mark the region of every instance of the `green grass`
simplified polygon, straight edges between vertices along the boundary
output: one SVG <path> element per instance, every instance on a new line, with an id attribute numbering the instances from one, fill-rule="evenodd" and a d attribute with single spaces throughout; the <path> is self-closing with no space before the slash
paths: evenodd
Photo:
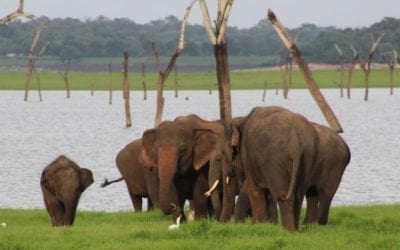
<path id="1" fill-rule="evenodd" d="M 400 249 L 400 204 L 394 205 L 361 206 L 355 207 L 333 207 L 328 225 L 324 226 L 315 225 L 301 226 L 299 232 L 293 233 L 288 233 L 279 226 L 267 224 L 252 224 L 248 221 L 242 225 L 231 222 L 223 225 L 212 220 L 202 220 L 185 224 L 178 230 L 171 231 L 166 228 L 171 222 L 170 217 L 162 215 L 159 211 L 141 213 L 123 212 L 108 213 L 102 212 L 86 212 L 78 211 L 74 227 L 55 228 L 51 226 L 49 217 L 44 210 L 24 210 L 0 209 L 0 222 L 6 222 L 8 227 L 0 228 L 0 249 L 165 249 L 353 249 Z"/>
<path id="2" fill-rule="evenodd" d="M 282 81 L 282 77 L 280 71 L 234 71 L 230 73 L 231 83 L 231 89 L 263 89 L 266 80 L 269 89 L 275 89 Z M 109 77 L 108 72 L 70 72 L 69 76 L 70 88 L 73 90 L 89 90 L 94 83 L 94 90 L 109 90 Z M 178 76 L 178 84 L 180 90 L 205 90 L 209 89 L 211 84 L 213 89 L 217 89 L 217 85 L 216 74 L 212 72 L 181 72 Z M 25 85 L 25 73 L 20 71 L 0 71 L 0 90 L 23 90 Z M 320 88 L 335 88 L 339 87 L 333 82 L 339 83 L 339 72 L 336 70 L 316 70 L 312 72 Z M 62 77 L 56 72 L 43 72 L 39 73 L 42 90 L 63 90 L 65 87 Z M 370 87 L 383 87 L 387 88 L 389 85 L 389 71 L 384 69 L 373 70 L 370 77 Z M 364 73 L 360 70 L 356 70 L 353 74 L 352 88 L 364 88 Z M 140 73 L 131 73 L 129 76 L 132 90 L 142 90 L 142 78 Z M 302 77 L 299 71 L 293 71 L 292 84 L 291 88 L 305 88 L 306 86 Z M 146 73 L 146 80 L 148 89 L 152 90 L 156 89 L 157 73 Z M 114 72 L 112 75 L 113 89 L 121 89 L 122 83 L 122 72 Z M 166 83 L 165 89 L 169 90 L 173 89 L 173 74 L 171 74 Z M 34 74 L 30 85 L 30 89 L 37 89 L 37 82 Z M 400 73 L 396 72 L 395 77 L 395 87 L 399 87 L 398 78 L 400 77 Z M 347 72 L 344 79 L 347 80 Z"/>

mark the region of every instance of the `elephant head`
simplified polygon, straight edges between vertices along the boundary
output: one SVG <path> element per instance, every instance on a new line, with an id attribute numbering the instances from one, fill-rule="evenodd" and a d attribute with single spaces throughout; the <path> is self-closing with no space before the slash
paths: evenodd
<path id="1" fill-rule="evenodd" d="M 225 124 L 223 136 L 218 137 L 218 141 L 216 143 L 216 148 L 212 155 L 210 162 L 209 179 L 211 189 L 206 193 L 212 197 L 213 206 L 218 208 L 221 207 L 220 200 L 221 202 L 220 191 L 222 186 L 222 206 L 219 218 L 220 222 L 225 222 L 229 220 L 234 210 L 235 202 L 235 196 L 239 193 L 240 187 L 244 179 L 244 176 L 240 158 L 238 154 L 239 150 L 240 135 L 239 130 L 240 125 L 244 118 L 234 118 L 231 124 Z"/>
<path id="2" fill-rule="evenodd" d="M 184 197 L 183 193 L 191 193 L 189 196 L 193 194 L 194 187 L 190 187 L 184 191 L 185 187 L 178 183 L 184 179 L 190 183 L 196 182 L 193 178 L 195 172 L 200 170 L 210 159 L 215 146 L 216 139 L 222 131 L 222 125 L 217 122 L 212 122 L 203 120 L 196 115 L 187 115 L 189 116 L 179 117 L 172 121 L 164 121 L 154 129 L 145 130 L 142 137 L 142 147 L 139 158 L 143 165 L 149 168 L 157 165 L 158 168 L 160 184 L 159 189 L 160 207 L 164 214 L 170 214 L 175 205 L 182 206 L 183 202 L 188 197 Z M 196 197 L 194 201 L 196 205 Z"/>

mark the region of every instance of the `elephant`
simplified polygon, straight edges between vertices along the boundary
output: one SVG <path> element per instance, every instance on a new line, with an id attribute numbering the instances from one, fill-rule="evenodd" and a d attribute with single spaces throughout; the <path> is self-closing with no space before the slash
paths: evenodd
<path id="1" fill-rule="evenodd" d="M 139 158 L 147 168 L 151 168 L 157 165 L 158 169 L 160 183 L 159 190 L 160 207 L 163 213 L 167 215 L 172 213 L 175 225 L 179 225 L 178 221 L 185 221 L 185 216 L 183 210 L 183 206 L 186 199 L 193 200 L 193 204 L 195 212 L 195 219 L 207 217 L 212 211 L 211 201 L 204 194 L 208 189 L 208 163 L 215 146 L 215 142 L 217 138 L 223 131 L 223 127 L 220 122 L 203 120 L 197 115 L 192 114 L 190 115 L 177 117 L 172 121 L 163 121 L 155 128 L 144 131 L 142 138 L 142 146 Z"/>
<path id="2" fill-rule="evenodd" d="M 92 171 L 86 168 L 81 168 L 74 162 L 65 156 L 61 155 L 48 165 L 44 169 L 42 173 L 40 183 L 46 208 L 51 218 L 53 226 L 72 226 L 74 222 L 76 211 L 81 194 L 94 182 Z"/>
<path id="3" fill-rule="evenodd" d="M 311 185 L 307 190 L 306 195 L 307 205 L 306 214 L 303 223 L 310 223 L 317 222 L 322 225 L 326 224 L 328 220 L 330 205 L 333 198 L 338 188 L 347 165 L 349 164 L 351 157 L 350 149 L 342 137 L 329 127 L 315 123 L 312 123 L 318 132 L 320 144 L 318 152 L 317 164 L 313 172 Z"/>
<path id="4" fill-rule="evenodd" d="M 101 187 L 107 186 L 113 183 L 125 180 L 126 185 L 135 211 L 142 211 L 142 198 L 148 198 L 148 210 L 159 207 L 159 200 L 158 196 L 159 188 L 158 171 L 157 167 L 154 167 L 150 170 L 144 167 L 139 161 L 139 155 L 142 142 L 141 137 L 128 144 L 117 154 L 115 161 L 119 171 L 121 173 L 122 177 L 116 180 L 111 181 L 105 180 Z"/>
<path id="5" fill-rule="evenodd" d="M 216 148 L 212 155 L 210 162 L 209 181 L 210 190 L 206 194 L 207 196 L 211 196 L 214 209 L 217 207 L 219 212 L 217 218 L 221 222 L 227 222 L 233 214 L 236 222 L 244 222 L 245 218 L 251 216 L 251 210 L 249 198 L 247 190 L 247 184 L 241 159 L 239 154 L 237 154 L 237 148 L 232 148 L 232 144 L 238 143 L 231 140 L 231 135 L 227 135 L 219 138 L 216 144 Z M 233 171 L 225 181 L 229 182 L 229 185 L 218 185 L 224 181 L 222 175 L 223 170 L 223 166 L 227 166 L 231 165 Z M 272 205 L 267 207 L 270 209 L 267 214 L 276 215 L 272 218 L 267 219 L 273 223 L 277 223 L 277 214 L 276 205 Z M 244 119 L 244 117 L 236 117 L 232 119 L 230 126 L 240 126 Z M 233 156 L 229 157 L 223 152 L 228 152 L 232 150 L 235 150 Z M 228 199 L 223 203 L 232 205 L 222 207 L 221 197 Z"/>
<path id="6" fill-rule="evenodd" d="M 317 132 L 313 125 L 306 118 L 283 107 L 272 106 L 270 107 L 256 107 L 245 117 L 235 124 L 227 124 L 224 128 L 223 142 L 216 142 L 220 146 L 222 161 L 221 160 L 224 190 L 233 190 L 227 180 L 234 176 L 237 168 L 230 163 L 238 156 L 242 163 L 251 207 L 253 223 L 262 221 L 271 220 L 276 221 L 272 214 L 268 216 L 268 212 L 273 208 L 276 201 L 280 209 L 281 221 L 282 226 L 289 231 L 298 231 L 301 206 L 306 190 L 310 186 L 312 174 L 315 166 L 318 152 L 319 140 Z M 234 194 L 229 191 L 223 195 L 223 208 L 221 216 L 227 216 L 232 210 Z M 214 168 L 211 163 L 210 172 Z"/>

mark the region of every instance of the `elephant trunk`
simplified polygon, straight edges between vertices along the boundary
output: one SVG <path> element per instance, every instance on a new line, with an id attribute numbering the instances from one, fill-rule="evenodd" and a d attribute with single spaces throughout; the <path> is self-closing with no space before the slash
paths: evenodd
<path id="1" fill-rule="evenodd" d="M 173 182 L 173 180 L 177 170 L 177 149 L 173 148 L 160 148 L 158 151 L 158 161 L 159 181 L 160 179 L 159 188 L 159 196 L 160 208 L 165 215 L 172 213 L 173 204 L 178 206 L 178 200 L 176 188 Z"/>
<path id="2" fill-rule="evenodd" d="M 235 200 L 236 178 L 231 178 L 225 177 L 223 184 L 223 205 L 221 214 L 220 218 L 220 222 L 224 223 L 229 221 L 232 215 L 234 210 Z"/>

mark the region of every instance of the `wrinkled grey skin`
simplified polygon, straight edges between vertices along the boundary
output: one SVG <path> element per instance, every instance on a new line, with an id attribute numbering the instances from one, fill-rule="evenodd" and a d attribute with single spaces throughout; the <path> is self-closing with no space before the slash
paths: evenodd
<path id="1" fill-rule="evenodd" d="M 74 162 L 62 155 L 60 156 L 47 166 L 44 169 L 42 173 L 40 183 L 46 208 L 51 218 L 53 226 L 69 226 L 73 225 L 78 204 L 81 194 L 94 182 L 92 173 L 89 169 L 81 168 Z"/>
<path id="2" fill-rule="evenodd" d="M 318 160 L 313 173 L 311 185 L 306 192 L 307 208 L 305 217 L 303 223 L 310 223 L 317 222 L 322 225 L 327 224 L 331 202 L 338 188 L 347 165 L 350 161 L 351 156 L 350 149 L 342 137 L 333 130 L 328 127 L 314 123 L 314 126 L 319 134 L 320 146 L 318 152 Z"/>
<path id="3" fill-rule="evenodd" d="M 300 212 L 302 201 L 307 188 L 310 184 L 317 153 L 319 142 L 317 132 L 312 124 L 302 116 L 280 107 L 259 107 L 254 109 L 240 123 L 225 127 L 225 142 L 229 144 L 221 153 L 224 159 L 223 168 L 223 179 L 235 175 L 235 169 L 229 162 L 238 154 L 242 163 L 246 178 L 249 197 L 252 210 L 252 216 L 253 222 L 263 221 L 267 220 L 268 204 L 278 203 L 282 220 L 283 227 L 290 231 L 298 230 Z M 230 194 L 225 195 L 225 190 L 228 190 L 230 185 L 224 180 L 223 210 L 232 204 L 232 198 Z"/>
<path id="4" fill-rule="evenodd" d="M 158 171 L 156 167 L 149 169 L 144 167 L 142 163 L 139 162 L 139 155 L 142 141 L 141 139 L 137 139 L 125 146 L 117 155 L 115 160 L 119 171 L 121 173 L 122 177 L 116 180 L 110 181 L 106 179 L 102 186 L 103 187 L 119 181 L 124 180 L 125 182 L 135 211 L 142 211 L 143 198 L 148 198 L 148 210 L 159 207 L 159 199 L 158 194 L 159 190 Z"/>
<path id="5" fill-rule="evenodd" d="M 141 162 L 147 167 L 157 166 L 159 175 L 160 187 L 159 191 L 160 207 L 164 214 L 173 214 L 173 219 L 175 223 L 178 217 L 184 220 L 183 206 L 186 199 L 193 200 L 193 204 L 195 211 L 195 218 L 200 218 L 208 216 L 209 209 L 212 209 L 211 203 L 204 194 L 208 189 L 208 165 L 214 146 L 217 137 L 222 131 L 222 126 L 217 122 L 206 121 L 195 115 L 189 115 L 187 116 L 178 117 L 173 121 L 165 121 L 161 123 L 154 129 L 147 130 L 143 133 L 142 140 L 142 147 L 140 155 Z"/>

